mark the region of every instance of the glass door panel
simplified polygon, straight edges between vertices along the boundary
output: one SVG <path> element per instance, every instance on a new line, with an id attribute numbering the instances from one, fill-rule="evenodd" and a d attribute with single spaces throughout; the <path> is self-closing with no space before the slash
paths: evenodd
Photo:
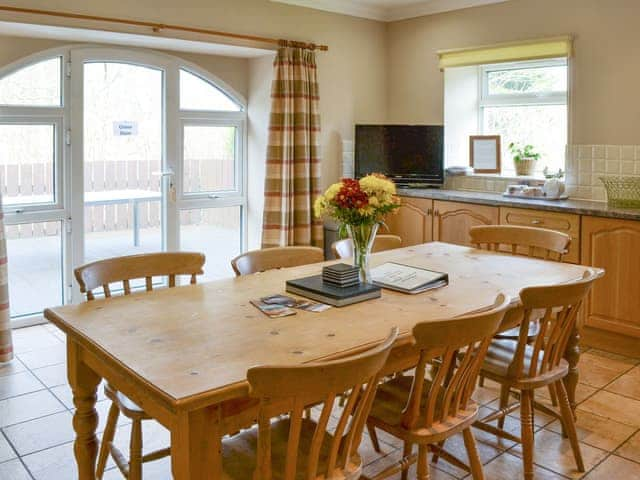
<path id="1" fill-rule="evenodd" d="M 241 253 L 242 237 L 242 206 L 229 206 L 227 207 L 199 208 L 180 210 L 180 248 L 184 251 L 196 251 L 204 253 L 206 257 L 203 280 L 211 280 L 232 277 L 234 274 L 229 262 Z"/>
<path id="2" fill-rule="evenodd" d="M 10 301 L 10 313 L 12 318 L 30 315 L 41 314 L 44 308 L 63 304 L 63 283 L 62 244 L 63 226 L 61 221 L 27 223 L 6 225 L 6 236 L 8 263 L 8 270 Z"/>
<path id="3" fill-rule="evenodd" d="M 56 140 L 56 124 L 18 123 L 11 124 L 0 124 L 0 171 L 2 198 L 4 206 L 16 206 L 30 204 L 52 204 L 56 202 L 55 180 Z"/>
<path id="4" fill-rule="evenodd" d="M 106 62 L 84 63 L 84 202 L 85 262 L 111 257 L 163 250 L 164 243 L 161 172 L 163 161 L 163 103 L 164 78 L 161 70 L 126 63 Z"/>
<path id="5" fill-rule="evenodd" d="M 233 126 L 201 125 L 185 125 L 183 131 L 183 188 L 186 195 L 190 194 L 222 192 L 237 191 L 236 164 L 237 127 Z"/>

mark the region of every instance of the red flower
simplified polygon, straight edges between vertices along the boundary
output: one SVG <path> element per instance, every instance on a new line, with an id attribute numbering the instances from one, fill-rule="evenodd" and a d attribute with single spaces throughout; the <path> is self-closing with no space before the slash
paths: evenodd
<path id="1" fill-rule="evenodd" d="M 368 206 L 368 197 L 366 193 L 361 190 L 359 182 L 353 179 L 343 179 L 342 182 L 343 186 L 339 191 L 335 198 L 336 204 L 341 208 L 349 209 L 353 208 L 358 209 Z"/>

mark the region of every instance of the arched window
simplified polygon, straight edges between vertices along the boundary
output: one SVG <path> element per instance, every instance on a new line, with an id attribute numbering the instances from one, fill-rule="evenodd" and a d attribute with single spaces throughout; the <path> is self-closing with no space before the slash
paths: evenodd
<path id="1" fill-rule="evenodd" d="M 185 69 L 180 69 L 180 110 L 187 110 L 224 111 L 242 111 L 242 106 L 237 103 L 215 86 L 199 76 Z"/>
<path id="2" fill-rule="evenodd" d="M 0 79 L 0 105 L 19 106 L 54 107 L 62 105 L 62 90 L 61 73 L 62 57 L 49 58 L 20 69 Z"/>
<path id="3" fill-rule="evenodd" d="M 0 183 L 7 234 L 11 314 L 17 326 L 27 324 L 40 317 L 42 309 L 78 298 L 72 274 L 73 267 L 95 258 L 141 253 L 146 248 L 174 250 L 185 249 L 202 251 L 206 254 L 205 277 L 216 278 L 227 272 L 232 275 L 228 262 L 246 246 L 245 140 L 246 106 L 244 99 L 211 73 L 177 57 L 149 51 L 88 46 L 48 50 L 0 68 Z"/>

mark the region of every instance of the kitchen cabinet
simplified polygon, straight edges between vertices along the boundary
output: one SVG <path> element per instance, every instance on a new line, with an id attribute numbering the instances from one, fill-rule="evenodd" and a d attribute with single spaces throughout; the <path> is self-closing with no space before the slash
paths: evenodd
<path id="1" fill-rule="evenodd" d="M 500 207 L 500 224 L 505 225 L 524 226 L 542 228 L 558 231 L 566 234 L 571 237 L 571 243 L 569 247 L 569 252 L 562 257 L 564 262 L 580 264 L 580 216 L 575 214 L 552 212 L 528 209 L 504 207 Z"/>
<path id="2" fill-rule="evenodd" d="M 402 238 L 402 246 L 408 246 L 415 245 L 429 242 L 433 240 L 432 229 L 432 223 L 433 201 L 429 199 L 402 197 L 401 200 L 402 204 L 396 213 L 387 216 L 386 223 L 389 228 L 389 232 L 398 235 Z"/>
<path id="3" fill-rule="evenodd" d="M 472 226 L 483 225 L 495 225 L 499 223 L 499 209 L 496 207 L 455 202 L 435 200 L 433 207 L 433 240 L 461 245 L 471 246 L 469 234 L 469 230 Z"/>
<path id="4" fill-rule="evenodd" d="M 640 222 L 629 220 L 583 216 L 581 239 L 582 264 L 599 267 L 605 269 L 605 277 L 595 282 L 587 302 L 585 314 L 587 325 L 630 336 L 640 337 L 640 282 L 638 276 L 640 272 Z"/>

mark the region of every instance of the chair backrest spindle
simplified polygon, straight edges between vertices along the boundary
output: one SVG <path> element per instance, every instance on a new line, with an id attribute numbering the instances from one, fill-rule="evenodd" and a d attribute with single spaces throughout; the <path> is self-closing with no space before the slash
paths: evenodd
<path id="1" fill-rule="evenodd" d="M 131 294 L 131 280 L 145 278 L 145 291 L 153 291 L 153 276 L 168 276 L 168 287 L 175 287 L 177 275 L 190 275 L 191 283 L 195 283 L 195 276 L 203 273 L 202 268 L 206 259 L 203 254 L 192 252 L 162 252 L 158 253 L 145 254 L 110 258 L 90 263 L 79 267 L 73 271 L 80 286 L 81 292 L 86 294 L 87 300 L 95 300 L 93 290 L 102 287 L 105 298 L 111 297 L 112 293 L 110 285 L 114 283 L 121 283 L 124 295 Z"/>
<path id="2" fill-rule="evenodd" d="M 271 479 L 272 464 L 271 453 L 271 418 L 280 413 L 277 408 L 289 404 L 289 428 L 284 467 L 284 480 L 299 478 L 298 468 L 300 455 L 307 455 L 305 479 L 335 478 L 335 471 L 349 471 L 352 466 L 350 462 L 357 452 L 367 417 L 370 410 L 380 377 L 380 372 L 396 339 L 398 331 L 395 327 L 386 340 L 377 346 L 357 355 L 334 361 L 296 366 L 260 366 L 249 369 L 247 375 L 251 396 L 260 400 L 257 455 L 256 480 Z M 302 414 L 309 404 L 322 403 L 322 410 L 312 435 L 308 451 L 300 452 L 302 424 L 307 421 Z M 346 390 L 350 392 L 327 450 L 326 439 L 328 422 L 337 396 Z M 323 466 L 324 471 L 319 471 L 321 454 L 326 455 Z"/>
<path id="3" fill-rule="evenodd" d="M 506 225 L 483 225 L 471 227 L 469 231 L 471 241 L 477 248 L 498 251 L 502 248 L 514 255 L 520 254 L 531 257 L 537 257 L 549 260 L 561 261 L 563 256 L 568 253 L 571 241 L 571 237 L 563 233 L 551 230 L 533 227 L 526 227 Z"/>

